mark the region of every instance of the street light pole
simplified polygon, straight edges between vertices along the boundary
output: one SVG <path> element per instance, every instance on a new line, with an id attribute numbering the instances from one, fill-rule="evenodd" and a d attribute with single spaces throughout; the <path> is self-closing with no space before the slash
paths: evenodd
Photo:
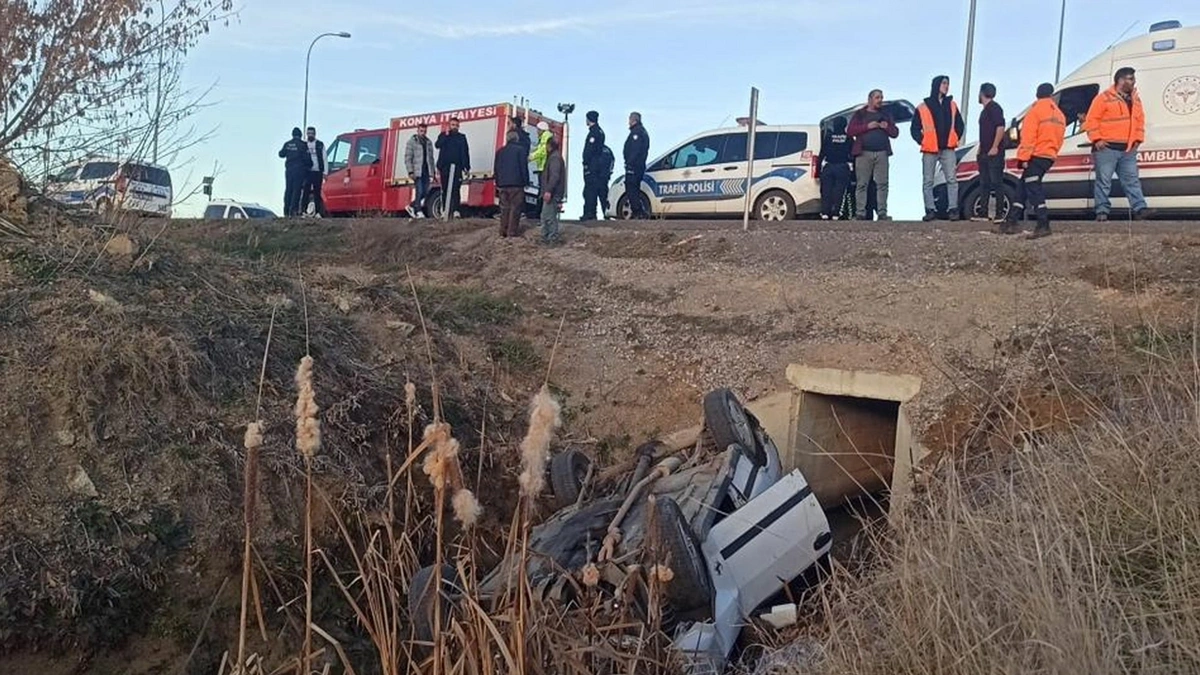
<path id="1" fill-rule="evenodd" d="M 329 37 L 350 38 L 351 34 L 345 31 L 333 33 L 334 32 L 320 34 L 313 39 L 308 49 L 306 57 L 305 76 L 304 107 L 302 129 L 307 128 L 307 112 L 309 84 L 309 70 L 312 50 L 318 40 L 324 37 Z"/>
<path id="2" fill-rule="evenodd" d="M 961 113 L 965 121 L 968 118 L 968 110 L 970 99 L 971 76 L 976 16 L 977 0 L 971 0 L 970 5 L 963 83 L 963 92 L 960 103 Z"/>
<path id="3" fill-rule="evenodd" d="M 1060 18 L 1060 28 L 1058 40 L 1058 44 L 1055 75 L 1053 80 L 1056 85 L 1059 81 L 1061 69 L 1063 40 L 1065 24 L 1065 20 L 1066 0 L 1062 0 Z"/>

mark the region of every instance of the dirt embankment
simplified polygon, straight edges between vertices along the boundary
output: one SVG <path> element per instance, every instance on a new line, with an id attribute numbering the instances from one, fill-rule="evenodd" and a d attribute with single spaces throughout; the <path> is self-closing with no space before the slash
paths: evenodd
<path id="1" fill-rule="evenodd" d="M 257 381 L 269 329 L 273 332 L 261 407 L 267 424 L 257 549 L 271 578 L 264 602 L 273 608 L 296 600 L 301 464 L 291 443 L 293 368 L 307 350 L 315 357 L 325 443 L 317 465 L 326 491 L 362 513 L 380 513 L 383 453 L 404 449 L 403 386 L 411 378 L 422 392 L 421 426 L 429 419 L 430 360 L 492 530 L 511 510 L 516 444 L 526 404 L 554 360 L 549 382 L 564 400 L 565 434 L 611 460 L 648 436 L 695 422 L 698 399 L 710 388 L 729 385 L 749 399 L 783 388 L 787 363 L 910 373 L 924 378 L 912 421 L 932 448 L 955 448 L 980 419 L 978 376 L 1021 356 L 1035 339 L 1054 338 L 1056 359 L 1089 368 L 1089 346 L 1102 339 L 1137 345 L 1192 319 L 1200 269 L 1200 237 L 1173 228 L 1159 233 L 1067 233 L 1033 243 L 957 229 L 778 229 L 755 232 L 655 225 L 644 229 L 567 227 L 568 246 L 550 249 L 495 237 L 494 223 L 417 224 L 393 220 L 254 224 L 140 223 L 109 230 L 34 218 L 34 241 L 5 242 L 0 270 L 0 325 L 3 332 L 4 480 L 0 485 L 0 648 L 26 659 L 34 646 L 68 645 L 67 658 L 37 657 L 47 673 L 78 662 L 81 672 L 145 672 L 180 667 L 200 634 L 192 672 L 212 672 L 236 625 L 243 430 L 256 415 Z M 323 623 L 349 645 L 363 637 L 331 589 L 322 599 Z M 427 352 L 413 295 L 414 288 L 432 339 Z"/>

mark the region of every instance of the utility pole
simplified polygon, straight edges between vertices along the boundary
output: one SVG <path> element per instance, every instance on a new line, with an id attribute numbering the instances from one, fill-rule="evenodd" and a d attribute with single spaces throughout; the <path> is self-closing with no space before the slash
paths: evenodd
<path id="1" fill-rule="evenodd" d="M 968 110 L 970 99 L 971 75 L 976 18 L 977 0 L 971 0 L 970 4 L 965 63 L 963 81 L 963 91 L 960 102 L 961 113 L 965 121 L 968 117 Z M 970 125 L 966 125 L 969 131 Z"/>
<path id="2" fill-rule="evenodd" d="M 1057 52 L 1056 65 L 1054 80 L 1055 86 L 1059 81 L 1061 70 L 1063 42 L 1064 35 L 1065 21 L 1066 0 L 1062 0 L 1061 4 L 1060 23 Z"/>
<path id="3" fill-rule="evenodd" d="M 159 143 L 160 123 L 162 112 L 162 90 L 163 50 L 165 40 L 162 30 L 165 23 L 165 6 L 163 0 L 159 0 L 160 10 L 160 29 L 158 35 L 159 40 L 157 77 L 153 133 L 152 160 L 153 164 L 158 164 Z"/>

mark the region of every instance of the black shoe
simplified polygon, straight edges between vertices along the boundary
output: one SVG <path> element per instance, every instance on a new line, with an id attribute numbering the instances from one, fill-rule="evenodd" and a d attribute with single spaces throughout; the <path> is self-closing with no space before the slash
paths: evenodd
<path id="1" fill-rule="evenodd" d="M 1049 236 L 1052 234 L 1049 225 L 1043 225 L 1039 223 L 1032 232 L 1026 235 L 1026 239 L 1030 240 L 1037 239 Z"/>
<path id="2" fill-rule="evenodd" d="M 994 233 L 1002 235 L 1014 235 L 1020 233 L 1021 229 L 1016 222 L 1001 222 L 998 226 Z"/>
<path id="3" fill-rule="evenodd" d="M 927 211 L 923 218 L 923 222 L 931 222 L 937 219 L 936 212 L 932 211 Z"/>
<path id="4" fill-rule="evenodd" d="M 1009 211 L 1006 221 L 1007 224 L 1015 225 L 1024 221 L 1024 214 L 1023 209 L 1014 208 Z"/>
<path id="5" fill-rule="evenodd" d="M 1132 215 L 1135 220 L 1146 220 L 1152 217 L 1154 214 L 1152 210 L 1148 208 L 1144 208 L 1137 211 Z"/>
<path id="6" fill-rule="evenodd" d="M 948 221 L 957 221 L 960 219 L 958 209 L 948 211 Z"/>

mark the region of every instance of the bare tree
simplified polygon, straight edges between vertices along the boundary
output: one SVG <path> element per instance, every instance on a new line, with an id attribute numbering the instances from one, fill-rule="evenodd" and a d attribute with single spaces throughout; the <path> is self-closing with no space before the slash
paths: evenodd
<path id="1" fill-rule="evenodd" d="M 184 55 L 215 22 L 229 22 L 233 0 L 0 0 L 0 16 L 4 17 L 0 41 L 0 156 L 7 156 L 20 167 L 30 167 L 32 161 L 54 166 L 85 153 L 104 151 L 126 157 L 145 157 L 149 148 L 157 155 L 164 146 L 172 156 L 208 137 L 182 128 L 187 119 L 203 105 L 205 92 L 184 91 L 179 78 Z"/>

